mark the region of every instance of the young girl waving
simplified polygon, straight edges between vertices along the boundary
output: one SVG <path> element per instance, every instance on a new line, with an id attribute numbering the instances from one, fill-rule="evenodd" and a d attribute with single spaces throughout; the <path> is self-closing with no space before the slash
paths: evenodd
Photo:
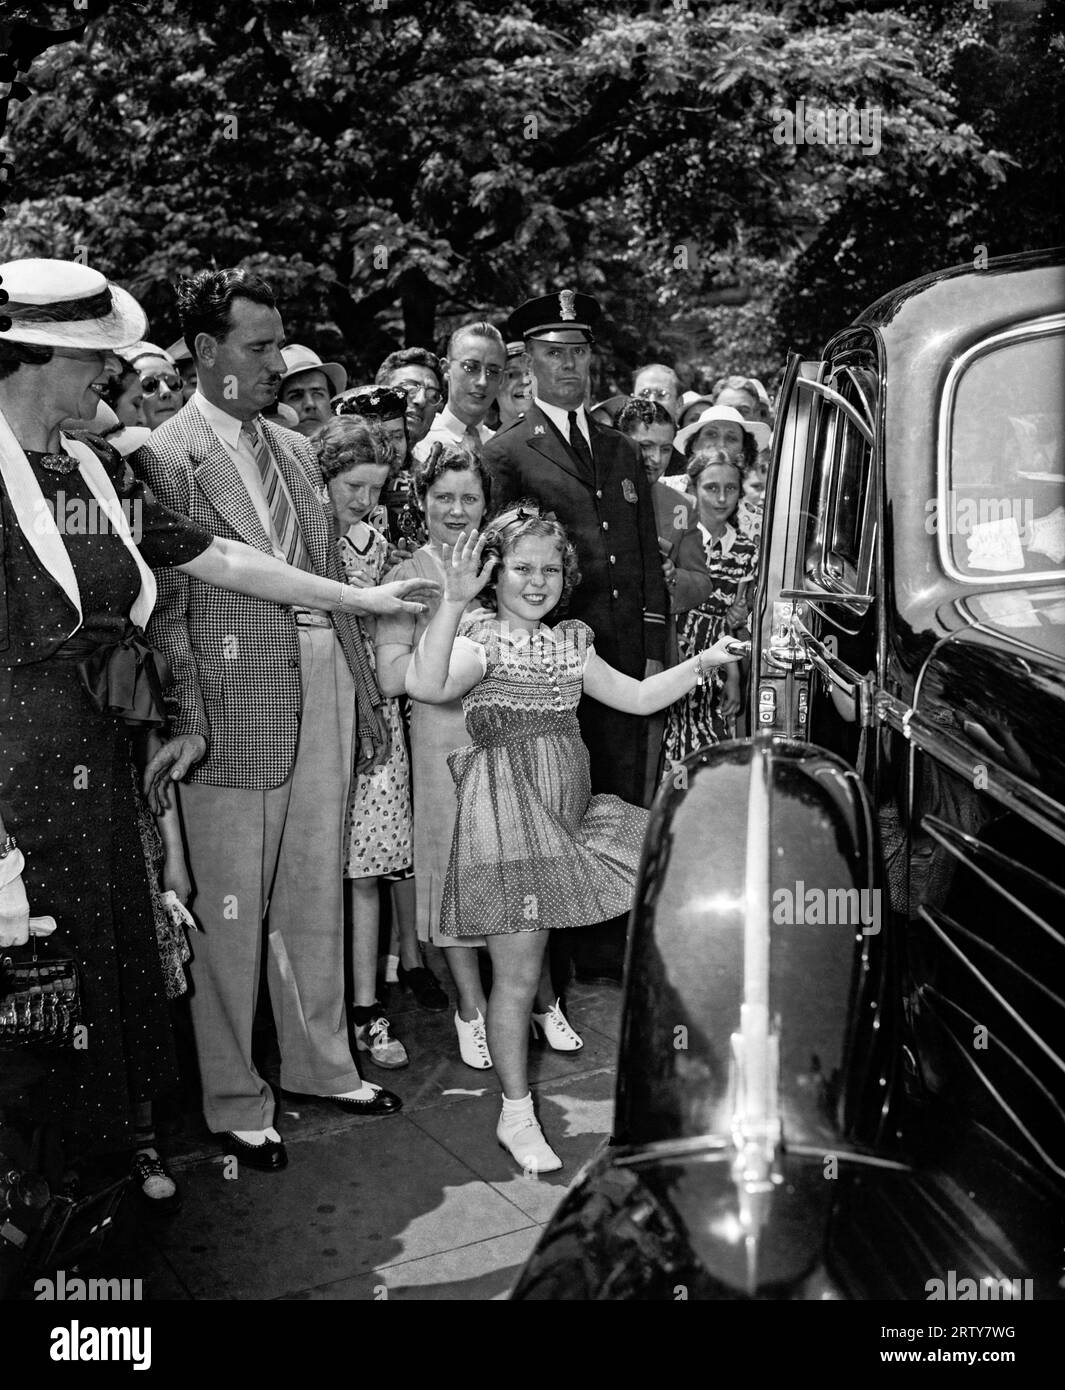
<path id="1" fill-rule="evenodd" d="M 574 549 L 560 524 L 525 503 L 494 520 L 479 539 L 475 530 L 444 547 L 445 594 L 406 671 L 409 695 L 430 704 L 461 698 L 472 745 L 455 751 L 449 760 L 457 790 L 458 812 L 442 905 L 440 931 L 458 936 L 484 936 L 492 958 L 493 982 L 487 1017 L 488 1044 L 503 1086 L 503 1104 L 497 1139 L 527 1171 L 548 1172 L 563 1166 L 536 1122 L 527 1076 L 527 1049 L 531 1009 L 549 929 L 594 924 L 629 910 L 648 812 L 610 795 L 591 796 L 587 752 L 581 740 L 575 711 L 583 689 L 604 704 L 633 714 L 648 715 L 687 695 L 715 666 L 739 658 L 729 637 L 679 665 L 640 682 L 620 673 L 596 656 L 591 628 L 571 619 L 549 629 L 543 621 L 566 598 L 579 577 Z M 466 605 L 480 592 L 496 615 L 469 619 L 458 633 Z"/>

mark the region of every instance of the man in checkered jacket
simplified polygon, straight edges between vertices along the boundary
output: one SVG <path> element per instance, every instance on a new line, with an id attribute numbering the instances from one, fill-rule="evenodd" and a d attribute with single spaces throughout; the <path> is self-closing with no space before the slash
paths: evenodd
<path id="1" fill-rule="evenodd" d="M 269 909 L 267 975 L 282 1057 L 282 1089 L 330 1097 L 356 1113 L 398 1111 L 399 1098 L 362 1082 L 350 1052 L 344 1006 L 342 835 L 354 750 L 364 766 L 383 745 L 380 699 L 353 617 L 292 608 L 219 590 L 169 568 L 159 574 L 159 596 L 148 634 L 170 661 L 174 679 L 168 693 L 175 763 L 172 776 L 187 776 L 180 791 L 195 896 L 190 904 L 204 932 L 193 941 L 191 1008 L 208 1126 L 240 1160 L 268 1170 L 285 1166 L 285 1150 L 273 1123 L 275 1098 L 251 1058 L 251 1040 L 262 954 L 263 922 Z M 283 368 L 283 325 L 269 286 L 256 275 L 227 270 L 200 272 L 179 289 L 183 335 L 196 357 L 199 388 L 182 410 L 153 433 L 132 463 L 160 500 L 217 536 L 234 538 L 341 581 L 326 493 L 313 451 L 303 438 L 260 418 L 272 405 Z"/>

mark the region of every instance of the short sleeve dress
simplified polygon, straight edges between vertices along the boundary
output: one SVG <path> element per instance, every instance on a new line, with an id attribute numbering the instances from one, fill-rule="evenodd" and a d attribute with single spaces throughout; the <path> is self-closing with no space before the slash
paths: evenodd
<path id="1" fill-rule="evenodd" d="M 410 793 L 410 770 L 399 700 L 394 698 L 383 702 L 390 738 L 388 759 L 371 772 L 359 772 L 352 784 L 346 816 L 344 878 L 376 877 L 405 869 L 413 862 Z M 339 541 L 340 558 L 347 580 L 364 579 L 375 585 L 379 583 L 386 563 L 388 544 L 383 534 L 365 523 L 357 523 Z M 374 645 L 363 619 L 359 624 L 372 669 L 376 669 Z"/>
<path id="2" fill-rule="evenodd" d="M 5 489 L 0 484 L 0 563 L 3 567 L 0 644 L 0 803 L 5 825 L 25 854 L 24 882 L 32 915 L 53 915 L 58 929 L 50 940 L 72 952 L 79 966 L 86 1044 L 48 1057 L 43 1078 L 28 1097 L 28 1110 L 39 1119 L 58 1121 L 103 1150 L 132 1142 L 132 1106 L 160 1095 L 177 1083 L 176 1063 L 144 854 L 138 832 L 130 729 L 121 719 L 100 712 L 90 698 L 70 648 L 105 650 L 122 640 L 141 583 L 134 561 L 119 537 L 100 523 L 95 498 L 77 469 L 59 474 L 45 466 L 45 455 L 26 453 L 52 515 L 63 518 L 64 542 L 79 585 L 83 619 L 76 641 L 59 646 L 45 634 L 70 630 L 57 622 L 59 591 L 22 535 Z M 151 568 L 184 563 L 207 549 L 213 537 L 157 503 L 147 488 L 131 481 L 121 459 L 99 443 L 143 558 Z"/>
<path id="3" fill-rule="evenodd" d="M 455 936 L 488 935 L 592 925 L 630 910 L 649 812 L 611 795 L 591 795 L 588 752 L 580 736 L 576 713 L 593 633 L 583 621 L 565 620 L 552 630 L 542 625 L 532 634 L 504 631 L 496 619 L 475 618 L 463 624 L 457 642 L 467 642 L 483 661 L 484 677 L 462 700 L 471 745 L 451 753 L 449 761 L 457 792 L 458 810 L 442 904 L 441 931 Z"/>
<path id="4" fill-rule="evenodd" d="M 436 705 L 410 700 L 410 737 L 412 768 L 413 843 L 417 933 L 420 940 L 442 948 L 483 946 L 481 937 L 460 938 L 440 933 L 440 913 L 457 807 L 455 787 L 448 764 L 449 753 L 470 743 L 460 700 Z M 428 600 L 425 613 L 403 614 L 378 619 L 376 634 L 377 648 L 393 645 L 415 650 L 440 602 L 439 596 Z M 387 574 L 388 582 L 416 578 L 443 581 L 443 570 L 428 545 L 421 548 Z M 475 598 L 467 613 L 483 611 Z"/>

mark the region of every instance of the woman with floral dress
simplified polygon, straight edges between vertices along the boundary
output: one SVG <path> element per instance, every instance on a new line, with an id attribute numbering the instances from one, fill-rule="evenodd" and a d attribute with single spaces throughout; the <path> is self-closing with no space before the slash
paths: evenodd
<path id="1" fill-rule="evenodd" d="M 381 708 L 388 736 L 386 757 L 353 779 L 345 824 L 346 845 L 344 875 L 348 879 L 351 911 L 350 942 L 353 998 L 351 1012 L 356 1047 L 378 1065 L 391 1070 L 408 1066 L 409 1058 L 377 998 L 377 967 L 380 906 L 378 879 L 409 867 L 412 861 L 410 771 L 399 701 L 387 698 Z M 329 493 L 340 557 L 346 579 L 353 585 L 375 585 L 386 567 L 389 548 L 387 538 L 367 521 L 389 479 L 395 455 L 379 422 L 352 415 L 332 419 L 318 430 L 312 440 Z M 371 665 L 376 665 L 372 625 L 360 625 Z"/>
<path id="2" fill-rule="evenodd" d="M 747 593 L 755 575 L 759 541 L 735 524 L 743 477 L 741 466 L 723 449 L 695 454 L 686 471 L 693 484 L 707 568 L 713 582 L 710 596 L 688 612 L 678 638 L 679 654 L 682 661 L 710 646 L 726 633 L 744 636 L 750 610 Z M 724 675 L 715 671 L 711 679 L 671 707 L 666 728 L 665 757 L 669 766 L 700 749 L 733 736 L 732 722 L 740 707 L 739 668 L 730 665 Z"/>

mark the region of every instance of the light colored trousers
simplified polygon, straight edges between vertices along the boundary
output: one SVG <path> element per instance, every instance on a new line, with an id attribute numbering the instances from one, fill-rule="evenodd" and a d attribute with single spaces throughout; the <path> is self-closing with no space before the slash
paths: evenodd
<path id="1" fill-rule="evenodd" d="M 263 791 L 186 784 L 179 788 L 195 895 L 189 905 L 204 931 L 191 933 L 191 1013 L 201 1076 L 206 1124 L 214 1132 L 264 1129 L 274 1123 L 274 1096 L 252 1062 L 251 1041 L 261 969 L 264 921 L 267 917 L 267 978 L 282 1060 L 281 1088 L 316 1095 L 340 1094 L 362 1085 L 348 1045 L 345 1010 L 342 864 L 343 834 L 350 778 L 355 707 L 354 685 L 341 648 L 331 628 L 299 628 L 303 692 L 300 738 L 292 772 L 283 786 Z"/>

